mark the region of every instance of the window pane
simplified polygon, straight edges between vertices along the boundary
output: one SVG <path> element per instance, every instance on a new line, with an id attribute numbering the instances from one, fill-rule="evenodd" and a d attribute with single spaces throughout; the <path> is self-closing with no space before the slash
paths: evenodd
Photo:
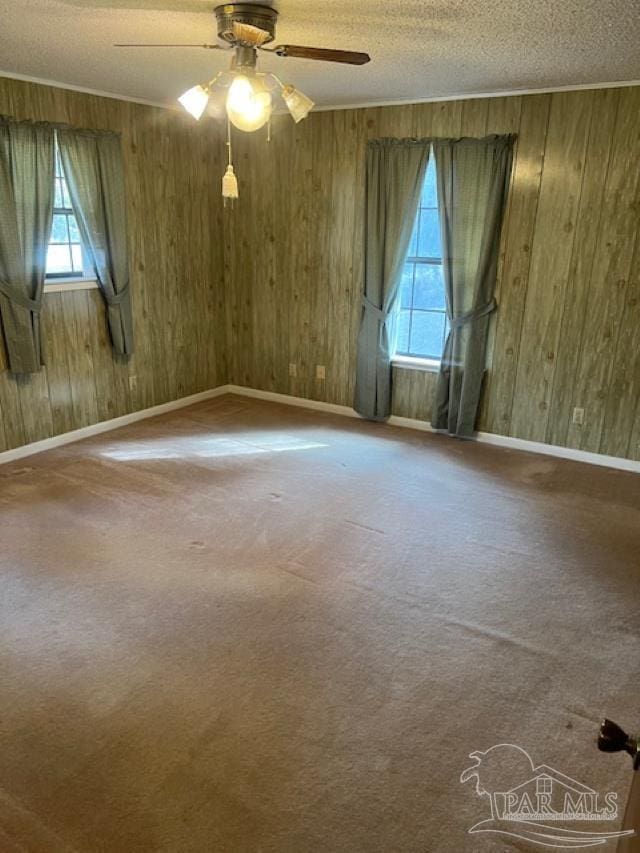
<path id="1" fill-rule="evenodd" d="M 409 340 L 410 320 L 411 312 L 408 310 L 401 310 L 399 321 L 399 328 L 396 349 L 397 353 L 407 353 L 409 350 Z"/>
<path id="2" fill-rule="evenodd" d="M 403 270 L 400 289 L 401 308 L 412 308 L 413 277 L 414 264 L 410 263 L 405 263 Z"/>
<path id="3" fill-rule="evenodd" d="M 414 311 L 412 317 L 410 341 L 410 350 L 412 354 L 439 359 L 442 355 L 443 339 L 445 318 L 444 314 L 430 312 Z"/>
<path id="4" fill-rule="evenodd" d="M 442 355 L 445 335 L 448 326 L 442 265 L 438 263 L 414 263 L 407 261 L 403 269 L 400 290 L 400 309 L 397 347 L 396 351 L 400 354 L 439 360 Z M 439 221 L 437 205 L 437 189 L 435 159 L 431 155 L 422 189 L 420 205 L 408 253 L 408 258 L 441 258 L 441 247 Z"/>
<path id="5" fill-rule="evenodd" d="M 84 272 L 83 267 L 83 259 L 82 243 L 76 220 L 72 210 L 71 202 L 58 148 L 56 143 L 55 166 L 55 181 L 54 206 L 60 212 L 54 213 L 47 254 L 46 274 L 50 276 L 71 275 L 80 275 Z"/>
<path id="6" fill-rule="evenodd" d="M 67 243 L 69 239 L 68 232 L 66 215 L 62 214 L 57 214 L 53 216 L 52 228 L 50 240 L 51 243 Z"/>
<path id="7" fill-rule="evenodd" d="M 435 167 L 435 160 L 432 153 L 429 160 L 423 188 L 421 203 L 421 207 L 428 207 L 437 208 L 437 203 L 436 172 Z"/>
<path id="8" fill-rule="evenodd" d="M 82 251 L 81 246 L 78 242 L 78 244 L 72 244 L 71 249 L 72 253 L 73 269 L 76 272 L 82 272 L 83 268 L 82 255 Z"/>
<path id="9" fill-rule="evenodd" d="M 76 242 L 80 243 L 81 241 L 80 235 L 75 216 L 69 215 L 68 220 L 69 233 L 71 242 Z"/>
<path id="10" fill-rule="evenodd" d="M 441 257 L 440 236 L 438 213 L 436 209 L 422 209 L 420 212 L 420 222 L 418 246 L 418 257 L 433 257 L 437 258 Z"/>
<path id="11" fill-rule="evenodd" d="M 70 249 L 68 245 L 59 245 L 51 244 L 48 248 L 46 269 L 47 273 L 63 273 L 72 271 Z"/>
<path id="12" fill-rule="evenodd" d="M 445 310 L 445 297 L 442 266 L 438 264 L 423 264 L 415 264 L 415 281 L 413 297 L 413 308 Z"/>
<path id="13" fill-rule="evenodd" d="M 66 180 L 62 179 L 61 181 L 63 194 L 63 206 L 68 209 L 71 209 L 72 207 L 67 185 Z"/>
<path id="14" fill-rule="evenodd" d="M 410 243 L 409 248 L 407 253 L 407 257 L 415 257 L 417 252 L 418 238 L 419 216 L 419 210 L 418 210 Z"/>
<path id="15" fill-rule="evenodd" d="M 63 195 L 62 182 L 60 179 L 56 179 L 55 183 L 55 187 L 54 208 L 60 208 L 64 207 L 64 199 Z"/>

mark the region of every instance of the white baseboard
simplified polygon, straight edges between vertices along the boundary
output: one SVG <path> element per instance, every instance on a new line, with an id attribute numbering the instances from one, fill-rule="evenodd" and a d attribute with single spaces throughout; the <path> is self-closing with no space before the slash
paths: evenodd
<path id="1" fill-rule="evenodd" d="M 285 394 L 265 391 L 237 385 L 226 385 L 226 392 L 229 393 L 252 398 L 282 403 L 288 405 L 354 418 L 362 417 L 351 407 L 303 398 Z"/>
<path id="2" fill-rule="evenodd" d="M 8 463 L 35 454 L 84 439 L 105 432 L 117 429 L 126 425 L 208 400 L 229 392 L 227 385 L 219 387 L 128 414 L 55 436 L 5 451 L 0 452 L 0 464 Z"/>
<path id="3" fill-rule="evenodd" d="M 606 455 L 490 433 L 479 432 L 470 440 L 510 449 L 562 458 L 605 467 L 640 473 L 640 461 Z M 227 385 L 226 391 L 233 394 L 276 402 L 356 418 L 361 417 L 350 407 L 301 398 L 234 385 Z M 435 430 L 428 422 L 393 415 L 386 421 L 389 425 L 437 434 L 445 431 Z"/>
<path id="4" fill-rule="evenodd" d="M 474 438 L 478 442 L 511 449 L 540 454 L 606 467 L 633 472 L 640 473 L 640 461 L 570 448 L 495 434 L 480 432 Z"/>
<path id="5" fill-rule="evenodd" d="M 125 426 L 129 424 L 189 406 L 227 394 L 233 394 L 358 419 L 362 418 L 352 407 L 235 385 L 228 384 L 196 394 L 139 411 L 6 451 L 0 453 L 0 464 L 11 462 L 44 451 Z M 489 433 L 480 432 L 471 440 L 505 448 L 550 456 L 637 473 L 640 473 L 640 461 L 633 460 Z M 428 422 L 392 415 L 386 422 L 390 425 L 424 432 L 437 433 Z"/>

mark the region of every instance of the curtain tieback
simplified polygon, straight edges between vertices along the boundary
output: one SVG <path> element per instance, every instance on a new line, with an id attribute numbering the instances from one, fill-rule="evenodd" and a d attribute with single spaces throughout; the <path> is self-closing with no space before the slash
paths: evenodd
<path id="1" fill-rule="evenodd" d="M 494 311 L 497 307 L 497 303 L 495 299 L 492 299 L 491 301 L 470 311 L 458 316 L 450 321 L 451 328 L 452 330 L 461 328 L 468 323 L 488 315 Z"/>
<path id="2" fill-rule="evenodd" d="M 389 316 L 385 312 L 373 303 L 364 295 L 362 299 L 362 304 L 365 309 L 371 311 L 377 318 L 381 322 L 385 322 Z"/>
<path id="3" fill-rule="evenodd" d="M 116 306 L 120 305 L 129 294 L 129 283 L 127 283 L 119 292 L 113 295 L 105 295 L 106 302 L 110 306 Z"/>
<path id="4" fill-rule="evenodd" d="M 0 280 L 0 294 L 4 295 L 9 301 L 19 306 L 36 314 L 40 312 L 41 307 L 39 303 L 22 294 L 15 293 L 7 282 Z"/>

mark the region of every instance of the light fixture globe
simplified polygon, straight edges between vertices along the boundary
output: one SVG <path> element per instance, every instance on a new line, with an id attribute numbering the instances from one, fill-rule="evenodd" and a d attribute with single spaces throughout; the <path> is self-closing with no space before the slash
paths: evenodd
<path id="1" fill-rule="evenodd" d="M 282 96 L 293 119 L 297 123 L 306 118 L 315 105 L 311 99 L 292 85 L 285 85 L 282 90 Z"/>
<path id="2" fill-rule="evenodd" d="M 272 99 L 271 94 L 263 89 L 255 79 L 253 80 L 243 74 L 237 74 L 234 79 L 229 89 L 226 104 L 227 115 L 232 124 L 238 129 L 245 132 L 252 132 L 261 128 L 269 121 L 272 111 Z"/>
<path id="3" fill-rule="evenodd" d="M 186 111 L 190 113 L 196 120 L 200 119 L 208 103 L 210 95 L 208 89 L 200 85 L 196 85 L 190 89 L 178 98 L 179 101 Z"/>
<path id="4" fill-rule="evenodd" d="M 250 0 L 250 2 L 232 2 L 219 4 L 214 10 L 218 26 L 218 37 L 230 47 L 218 44 L 182 45 L 185 47 L 201 47 L 212 50 L 234 50 L 229 71 L 219 71 L 208 83 L 192 87 L 177 100 L 198 121 L 209 106 L 209 114 L 218 116 L 222 108 L 222 98 L 218 103 L 213 94 L 220 89 L 228 89 L 226 100 L 228 165 L 222 181 L 224 202 L 232 204 L 238 196 L 238 185 L 232 162 L 232 142 L 231 125 L 242 132 L 254 132 L 265 126 L 271 120 L 274 93 L 279 90 L 291 116 L 296 123 L 306 118 L 314 106 L 314 102 L 302 92 L 290 84 L 285 85 L 275 74 L 257 71 L 258 52 L 264 50 L 279 57 L 288 57 L 362 65 L 370 61 L 369 54 L 351 51 L 282 44 L 274 48 L 265 48 L 275 37 L 278 12 L 271 7 L 272 0 Z M 160 45 L 117 45 L 143 48 Z M 271 140 L 270 124 L 266 139 Z M 180 45 L 163 45 L 176 48 Z"/>

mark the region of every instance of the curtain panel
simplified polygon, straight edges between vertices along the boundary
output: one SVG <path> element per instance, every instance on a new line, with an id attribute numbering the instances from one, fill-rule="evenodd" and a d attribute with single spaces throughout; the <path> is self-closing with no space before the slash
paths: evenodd
<path id="1" fill-rule="evenodd" d="M 394 350 L 397 330 L 397 304 L 402 270 L 414 225 L 427 166 L 430 148 L 430 140 L 394 139 L 371 140 L 367 146 L 365 233 L 365 279 L 362 313 L 357 346 L 357 366 L 354 407 L 364 417 L 375 420 L 385 419 L 391 414 L 391 356 Z"/>
<path id="2" fill-rule="evenodd" d="M 0 316 L 9 370 L 17 375 L 39 371 L 42 363 L 40 324 L 40 313 L 45 276 L 47 247 L 52 224 L 54 192 L 54 127 L 44 123 L 19 122 L 7 117 L 0 117 Z"/>
<path id="3" fill-rule="evenodd" d="M 57 131 L 58 145 L 75 215 L 83 244 L 90 257 L 107 309 L 108 322 L 113 349 L 119 354 L 130 355 L 133 351 L 133 330 L 128 257 L 124 174 L 120 137 L 112 132 L 78 130 L 63 128 Z"/>
<path id="4" fill-rule="evenodd" d="M 490 316 L 497 306 L 494 297 L 502 222 L 510 179 L 515 135 L 486 137 L 482 139 L 433 140 L 436 167 L 446 303 L 450 329 L 445 345 L 436 388 L 432 425 L 459 437 L 470 437 L 474 432 L 485 366 L 486 348 Z"/>

